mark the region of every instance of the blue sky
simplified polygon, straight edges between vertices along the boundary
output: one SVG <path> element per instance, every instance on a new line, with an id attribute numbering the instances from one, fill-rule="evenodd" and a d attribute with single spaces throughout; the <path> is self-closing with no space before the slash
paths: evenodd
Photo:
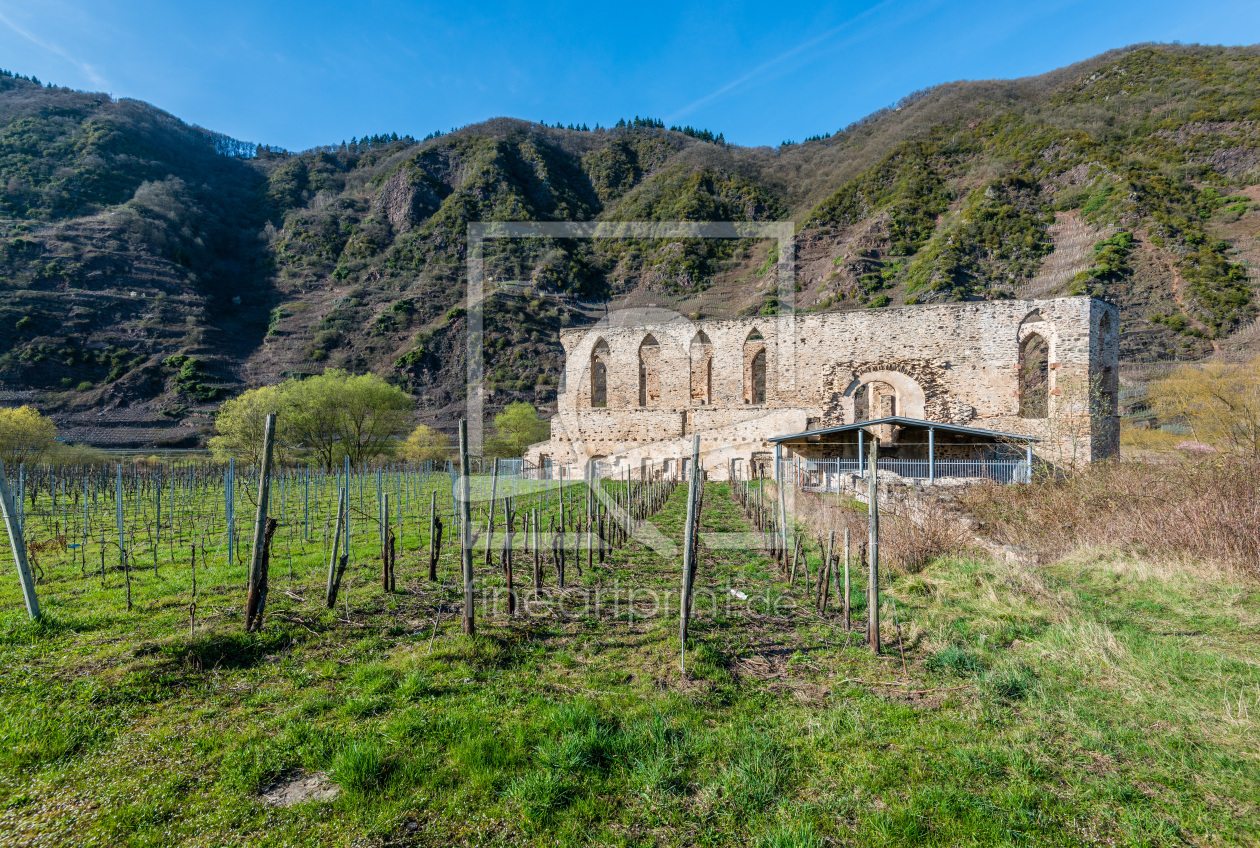
<path id="1" fill-rule="evenodd" d="M 1097 2 L 943 2 L 920 0 L 820 4 L 639 2 L 622 4 L 505 2 L 423 4 L 402 2 L 155 2 L 151 0 L 0 0 L 0 67 L 63 85 L 146 100 L 188 121 L 249 141 L 270 143 L 296 150 L 381 131 L 421 136 L 497 116 L 605 126 L 636 114 L 723 132 L 729 141 L 747 145 L 775 144 L 837 129 L 915 90 L 955 79 L 1009 78 L 1041 73 L 1119 46 L 1146 41 L 1246 44 L 1260 42 L 1260 2 Z"/>

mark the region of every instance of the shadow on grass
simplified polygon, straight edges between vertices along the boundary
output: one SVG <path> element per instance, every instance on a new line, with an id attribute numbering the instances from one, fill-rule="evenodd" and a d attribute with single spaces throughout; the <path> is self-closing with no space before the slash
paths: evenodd
<path id="1" fill-rule="evenodd" d="M 101 621 L 55 614 L 45 610 L 39 620 L 31 620 L 24 611 L 12 613 L 0 619 L 0 645 L 9 646 L 33 645 L 50 641 L 67 634 L 75 634 L 99 629 L 102 625 Z"/>
<path id="2" fill-rule="evenodd" d="M 236 670 L 252 668 L 274 653 L 291 648 L 297 640 L 292 632 L 271 630 L 261 633 L 223 632 L 205 632 L 192 637 L 182 636 L 156 643 L 142 645 L 136 649 L 136 656 L 156 656 L 171 664 L 196 671 L 217 669 Z"/>
<path id="3" fill-rule="evenodd" d="M 449 663 L 461 662 L 478 671 L 504 671 L 523 667 L 536 660 L 548 647 L 546 640 L 527 630 L 522 628 L 504 633 L 497 633 L 482 631 L 470 638 L 448 643 L 432 652 L 432 659 Z"/>

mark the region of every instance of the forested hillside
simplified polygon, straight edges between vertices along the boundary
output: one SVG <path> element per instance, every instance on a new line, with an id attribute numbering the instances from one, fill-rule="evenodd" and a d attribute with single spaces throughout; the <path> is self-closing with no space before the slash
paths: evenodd
<path id="1" fill-rule="evenodd" d="M 224 395 L 331 366 L 378 372 L 413 393 L 429 421 L 449 427 L 463 403 L 465 229 L 472 220 L 789 220 L 798 226 L 797 309 L 834 310 L 948 300 L 1094 293 L 1119 303 L 1124 321 L 1121 353 L 1130 364 L 1231 353 L 1255 342 L 1254 272 L 1260 251 L 1260 49 L 1143 46 L 1110 53 L 1035 79 L 942 84 L 834 134 L 776 148 L 739 148 L 710 133 L 638 118 L 611 128 L 567 129 L 501 118 L 418 141 L 388 133 L 299 153 L 245 144 L 187 124 L 145 103 L 45 86 L 13 75 L 0 76 L 0 375 L 7 400 L 31 399 L 56 415 L 70 436 L 115 444 L 194 444 L 204 435 L 205 412 Z M 496 294 L 486 319 L 491 408 L 521 398 L 544 406 L 554 399 L 561 359 L 557 329 L 602 314 L 593 303 L 669 306 L 692 316 L 775 312 L 774 257 L 767 243 L 520 240 L 487 245 L 486 273 Z"/>

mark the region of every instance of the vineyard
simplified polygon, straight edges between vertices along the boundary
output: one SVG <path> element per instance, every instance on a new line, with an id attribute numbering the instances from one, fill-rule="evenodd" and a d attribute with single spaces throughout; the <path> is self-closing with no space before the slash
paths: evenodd
<path id="1" fill-rule="evenodd" d="M 197 462 L 163 465 L 20 468 L 10 488 L 34 580 L 45 603 L 65 607 L 87 591 L 120 592 L 129 611 L 133 608 L 132 594 L 187 584 L 191 634 L 196 632 L 199 602 L 220 609 L 231 605 L 231 597 L 215 598 L 211 580 L 247 569 L 259 487 L 259 469 Z M 348 461 L 338 474 L 307 468 L 271 469 L 267 513 L 276 524 L 268 542 L 269 561 L 281 584 L 326 567 L 329 574 L 325 601 L 331 609 L 347 572 L 352 582 L 376 568 L 376 583 L 387 593 L 397 591 L 397 560 L 421 564 L 414 577 L 459 586 L 460 475 L 453 462 L 402 463 L 353 470 Z M 671 480 L 605 479 L 573 480 L 514 461 L 474 460 L 469 478 L 470 544 L 487 568 L 476 580 L 488 597 L 513 588 L 513 563 L 527 568 L 525 586 L 538 591 L 550 580 L 563 591 L 567 574 L 580 576 L 634 534 L 636 524 L 658 508 L 676 484 Z"/>
<path id="2" fill-rule="evenodd" d="M 831 495 L 809 495 L 834 525 L 802 524 L 764 480 L 690 484 L 596 466 L 589 479 L 571 480 L 515 462 L 470 461 L 466 520 L 456 463 L 392 464 L 346 469 L 273 468 L 269 480 L 269 571 L 251 623 L 250 578 L 259 470 L 207 463 L 8 470 L 42 615 L 29 619 L 10 557 L 0 570 L 0 845 L 762 845 L 1029 843 L 1175 844 L 1183 835 L 1245 845 L 1260 775 L 1253 756 L 1256 677 L 1245 635 L 1259 625 L 1247 585 L 1224 573 L 1179 573 L 1104 552 L 1039 569 L 970 555 L 941 559 L 919 572 L 869 572 L 866 509 Z M 474 581 L 475 633 L 467 631 L 460 522 L 465 520 Z M 883 650 L 873 654 L 867 624 L 875 617 Z M 870 616 L 867 597 L 881 598 L 882 617 Z"/>

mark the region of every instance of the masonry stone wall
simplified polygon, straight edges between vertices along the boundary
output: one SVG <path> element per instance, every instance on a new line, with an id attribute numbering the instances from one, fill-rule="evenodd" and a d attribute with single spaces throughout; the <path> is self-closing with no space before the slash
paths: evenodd
<path id="1" fill-rule="evenodd" d="M 530 448 L 527 458 L 572 464 L 576 471 L 593 456 L 639 465 L 688 455 L 691 435 L 700 433 L 705 451 L 704 466 L 720 476 L 726 468 L 720 457 L 750 459 L 770 449 L 765 438 L 856 421 L 859 390 L 865 388 L 869 419 L 884 413 L 1039 437 L 1042 458 L 1057 463 L 1086 462 L 1115 454 L 1118 448 L 1115 414 L 1118 373 L 1118 315 L 1115 306 L 1090 297 L 989 301 L 748 319 L 692 321 L 669 314 L 645 323 L 605 321 L 587 328 L 561 331 L 567 364 L 550 441 Z M 1043 418 L 1020 417 L 1020 344 L 1034 333 L 1048 344 L 1048 414 Z M 606 403 L 600 409 L 592 405 L 593 355 L 606 365 Z M 753 403 L 753 362 L 765 350 L 765 402 Z"/>

